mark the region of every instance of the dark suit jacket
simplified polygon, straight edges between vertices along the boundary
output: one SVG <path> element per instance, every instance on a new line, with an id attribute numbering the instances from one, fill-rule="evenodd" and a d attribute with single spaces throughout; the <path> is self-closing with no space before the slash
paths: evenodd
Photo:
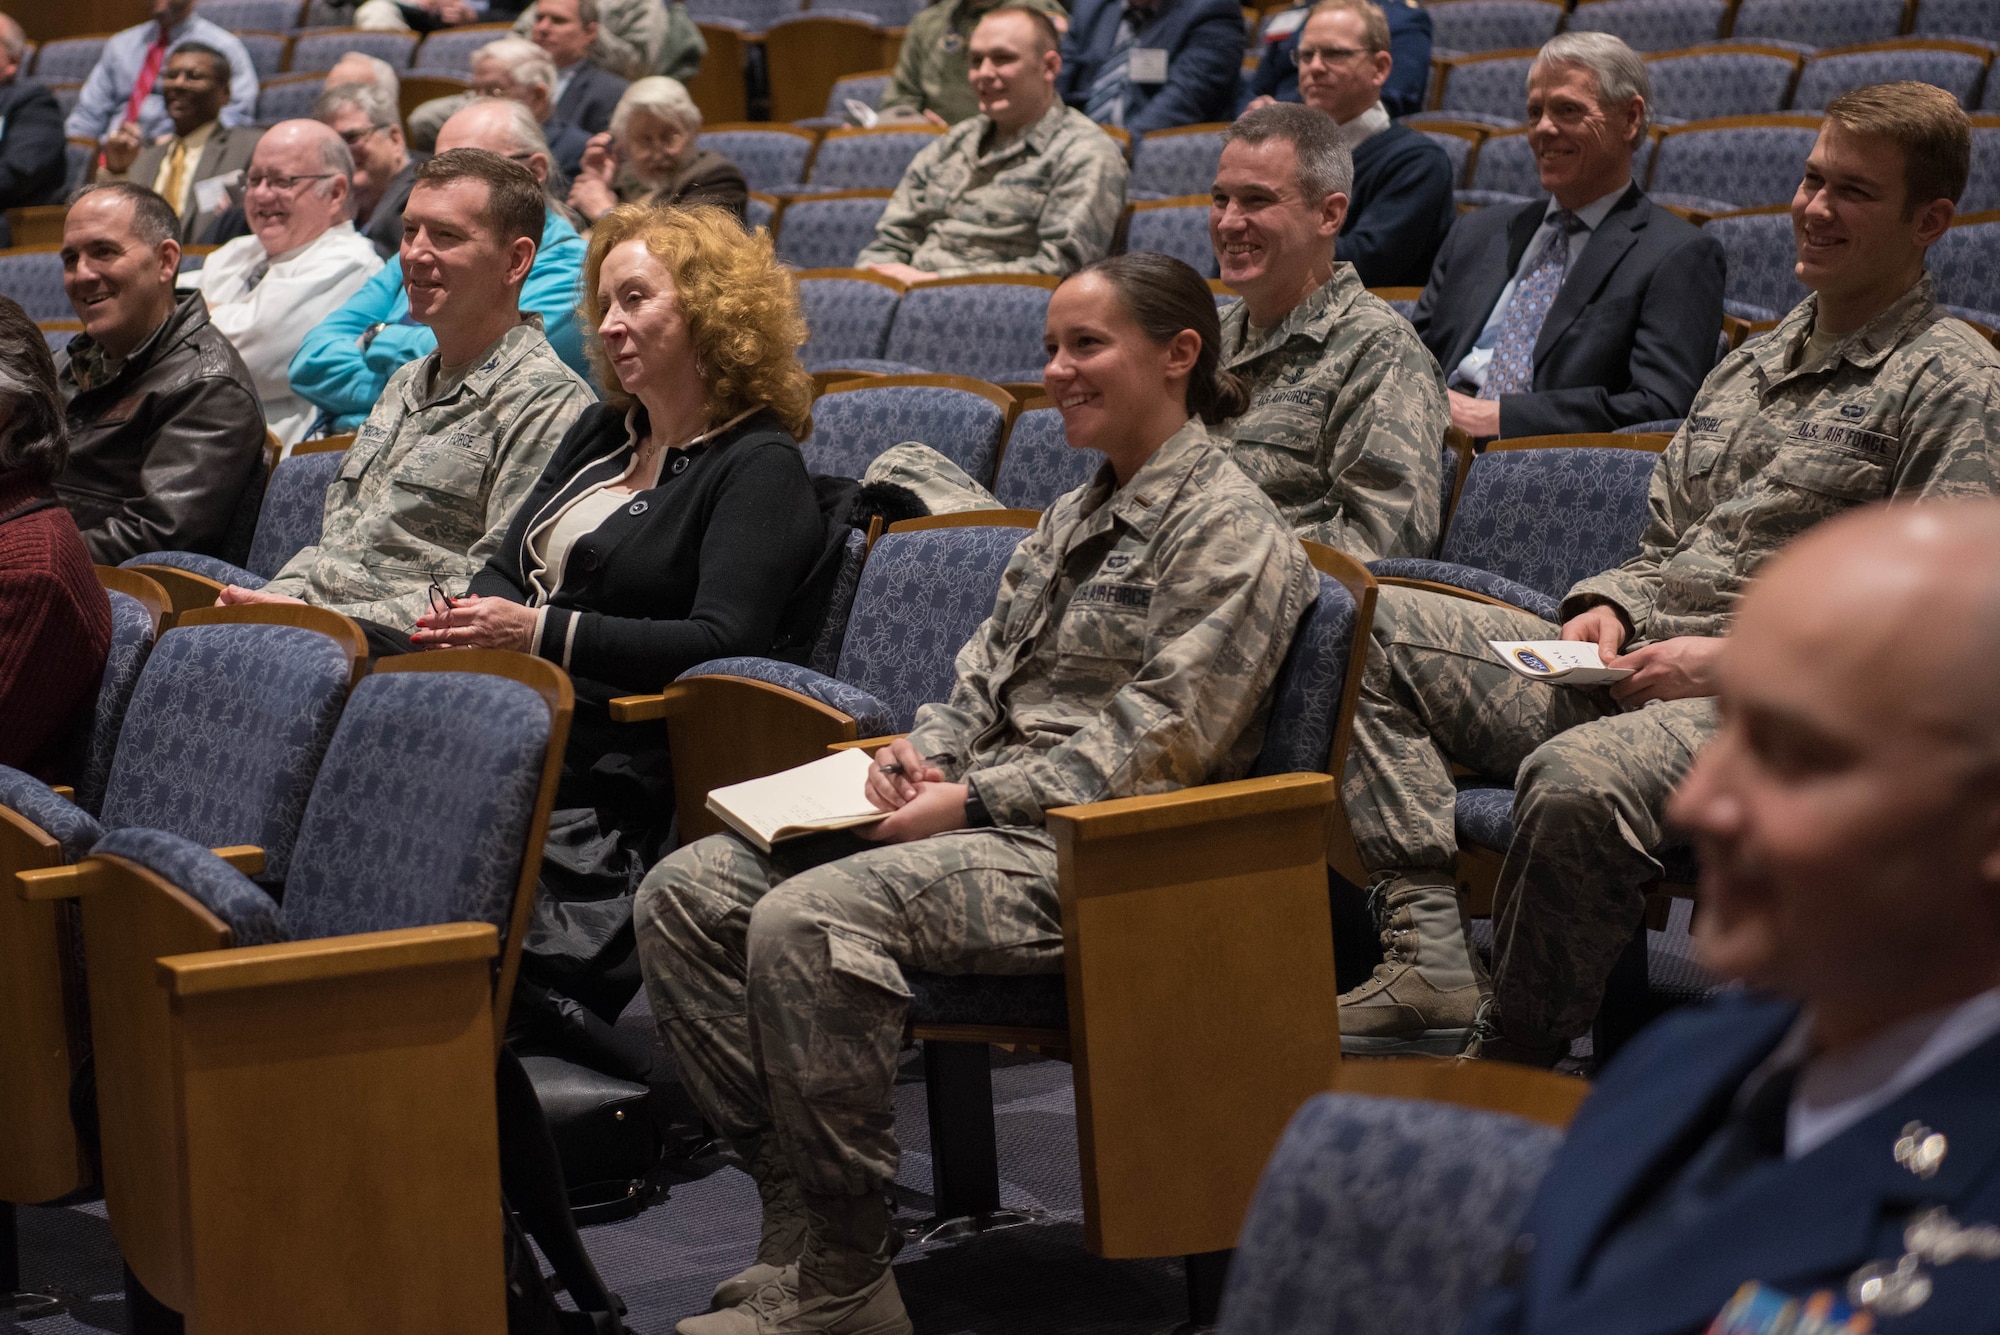
<path id="1" fill-rule="evenodd" d="M 1616 427 L 1685 415 L 1701 382 L 1714 364 L 1722 316 L 1724 257 L 1718 241 L 1648 199 L 1634 184 L 1595 230 L 1548 313 L 1535 349 L 1532 392 L 1501 398 L 1501 436 L 1613 431 Z M 1547 198 L 1523 206 L 1493 206 L 1459 217 L 1440 251 L 1412 320 L 1448 378 L 1472 347 L 1546 212 Z"/>
<path id="2" fill-rule="evenodd" d="M 556 115 L 542 125 L 556 166 L 566 180 L 573 180 L 577 174 L 585 151 L 591 136 L 580 127 Z"/>
<path id="3" fill-rule="evenodd" d="M 1422 286 L 1455 218 L 1451 162 L 1442 147 L 1405 125 L 1393 124 L 1363 141 L 1353 152 L 1353 175 L 1348 212 L 1336 244 L 1335 259 L 1352 262 L 1366 287 Z"/>
<path id="4" fill-rule="evenodd" d="M 62 113 L 52 94 L 44 86 L 15 83 L 0 86 L 0 176 L 0 210 L 51 203 L 60 192 L 66 176 L 65 143 Z"/>
<path id="5" fill-rule="evenodd" d="M 710 204 L 731 210 L 741 220 L 746 218 L 748 191 L 746 179 L 738 166 L 724 156 L 709 150 L 700 150 L 675 177 L 651 196 L 652 202 L 664 205 Z"/>
<path id="6" fill-rule="evenodd" d="M 248 170 L 256 144 L 264 131 L 259 126 L 219 127 L 205 145 L 191 180 L 196 182 Z M 194 193 L 191 186 L 187 199 L 189 211 L 182 215 L 181 241 L 185 244 L 200 241 L 220 214 L 232 207 L 226 199 L 219 208 L 202 211 L 196 208 Z M 128 175 L 128 180 L 148 187 L 152 185 L 171 146 L 171 141 L 147 146 L 140 152 Z"/>
<path id="7" fill-rule="evenodd" d="M 1774 1049 L 1797 1014 L 1789 1003 L 1735 997 L 1666 1017 L 1632 1043 L 1611 1065 L 1580 1112 L 1520 1227 L 1534 1240 L 1517 1277 L 1482 1297 L 1464 1335 L 1700 1335 L 1742 1282 L 1759 1281 L 1799 1297 L 1825 1287 L 1842 1292 L 1849 1274 L 1866 1262 L 1899 1258 L 1905 1222 L 1918 1209 L 1943 1204 L 1960 1225 L 2000 1223 L 2000 1038 L 1991 1039 L 1804 1157 L 1766 1162 L 1742 1175 L 1664 1254 L 1658 1273 L 1595 1289 L 1577 1287 L 1589 1260 L 1649 1174 L 1670 1170 L 1689 1159 L 1750 1072 Z M 2000 1262 L 1961 1261 L 1931 1269 L 1935 1292 L 1924 1308 L 1878 1325 L 1884 1335 L 1993 1335 L 2000 1330 Z M 1947 1137 L 1948 1153 L 1936 1176 L 1923 1181 L 1895 1162 L 1891 1147 L 1909 1121 L 1920 1121 Z"/>
<path id="8" fill-rule="evenodd" d="M 575 124 L 592 135 L 607 131 L 613 110 L 629 84 L 627 80 L 585 61 L 580 62 L 555 110 L 556 117 Z"/>
<path id="9" fill-rule="evenodd" d="M 1153 130 L 1231 119 L 1246 39 L 1240 7 L 1228 0 L 1158 0 L 1151 21 L 1138 33 L 1134 47 L 1165 48 L 1169 53 L 1168 77 L 1162 84 L 1130 84 L 1124 126 L 1135 135 Z M 1087 107 L 1090 90 L 1114 46 L 1124 6 L 1121 0 L 1078 0 L 1062 45 L 1063 66 L 1057 81 L 1057 93 L 1080 111 Z"/>
<path id="10" fill-rule="evenodd" d="M 414 157 L 386 186 L 361 230 L 385 260 L 398 256 L 402 232 L 402 216 L 413 186 L 418 163 Z"/>

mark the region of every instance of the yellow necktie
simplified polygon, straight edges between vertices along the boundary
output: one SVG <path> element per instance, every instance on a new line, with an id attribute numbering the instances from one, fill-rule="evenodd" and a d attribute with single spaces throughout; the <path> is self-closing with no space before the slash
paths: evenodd
<path id="1" fill-rule="evenodd" d="M 161 193 L 177 212 L 184 212 L 183 201 L 186 185 L 185 181 L 187 152 L 185 139 L 176 137 L 168 161 L 168 171 L 165 188 Z"/>

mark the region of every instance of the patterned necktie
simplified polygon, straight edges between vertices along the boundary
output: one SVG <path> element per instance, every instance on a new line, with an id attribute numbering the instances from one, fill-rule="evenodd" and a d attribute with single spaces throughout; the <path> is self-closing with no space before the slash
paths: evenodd
<path id="1" fill-rule="evenodd" d="M 1113 49 L 1092 85 L 1085 110 L 1088 117 L 1093 121 L 1122 127 L 1129 81 L 1129 52 L 1136 39 L 1137 29 L 1134 12 L 1128 7 L 1121 18 Z"/>
<path id="2" fill-rule="evenodd" d="M 136 122 L 139 118 L 141 108 L 154 86 L 163 63 L 170 41 L 167 27 L 162 23 L 153 41 L 149 46 L 129 99 L 125 119 Z"/>
<path id="3" fill-rule="evenodd" d="M 178 213 L 184 213 L 183 200 L 186 188 L 187 147 L 185 138 L 176 136 L 169 154 L 165 184 L 161 194 Z"/>
<path id="4" fill-rule="evenodd" d="M 1550 307 L 1563 284 L 1569 258 L 1569 236 L 1585 227 L 1581 219 L 1566 209 L 1555 214 L 1556 227 L 1517 286 L 1502 321 L 1487 374 L 1477 398 L 1495 401 L 1503 395 L 1527 392 L 1532 386 L 1534 350 Z"/>

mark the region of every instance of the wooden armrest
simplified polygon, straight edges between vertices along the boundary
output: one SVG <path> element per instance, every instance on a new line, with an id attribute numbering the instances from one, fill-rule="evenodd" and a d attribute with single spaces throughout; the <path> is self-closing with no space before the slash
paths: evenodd
<path id="1" fill-rule="evenodd" d="M 908 734 L 892 734 L 882 736 L 831 743 L 826 749 L 830 752 L 857 749 L 873 751 L 889 745 Z"/>
<path id="2" fill-rule="evenodd" d="M 60 798 L 75 803 L 75 791 L 72 785 L 50 785 L 50 790 Z"/>
<path id="3" fill-rule="evenodd" d="M 1329 806 L 1335 801 L 1337 789 L 1331 776 L 1317 773 L 1294 773 L 1190 788 L 1168 793 L 1052 809 L 1046 814 L 1051 824 L 1070 827 L 1078 842 L 1123 838 Z"/>
<path id="4" fill-rule="evenodd" d="M 652 721 L 666 717 L 666 695 L 657 693 L 613 698 L 608 703 L 608 714 L 613 721 L 624 723 Z"/>
<path id="5" fill-rule="evenodd" d="M 498 931 L 491 924 L 467 922 L 161 957 L 157 962 L 161 982 L 173 997 L 190 997 L 302 983 L 354 978 L 400 970 L 497 957 L 499 950 Z"/>
<path id="6" fill-rule="evenodd" d="M 253 876 L 265 870 L 265 854 L 263 848 L 256 846 L 228 846 L 210 849 L 213 854 L 243 874 Z"/>
<path id="7" fill-rule="evenodd" d="M 32 902 L 45 902 L 76 898 L 104 889 L 103 867 L 95 862 L 22 871 L 17 873 L 20 898 Z"/>
<path id="8" fill-rule="evenodd" d="M 1517 612 L 1526 611 L 1516 605 L 1486 594 L 1439 582 L 1396 576 L 1378 576 L 1378 584 L 1383 587 L 1400 587 L 1420 590 L 1503 608 Z"/>
<path id="9" fill-rule="evenodd" d="M 1590 1089 L 1589 1082 L 1577 1077 L 1499 1062 L 1427 1057 L 1386 1057 L 1378 1058 L 1343 1058 L 1335 1069 L 1332 1087 L 1342 1093 L 1443 1103 L 1512 1115 L 1559 1128 L 1566 1127 Z"/>

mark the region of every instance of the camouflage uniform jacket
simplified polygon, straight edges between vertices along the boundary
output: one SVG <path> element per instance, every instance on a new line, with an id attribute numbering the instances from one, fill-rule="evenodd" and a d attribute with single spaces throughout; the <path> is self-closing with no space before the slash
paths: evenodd
<path id="1" fill-rule="evenodd" d="M 293 556 L 264 589 L 400 629 L 411 627 L 426 605 L 429 582 L 458 593 L 485 563 L 566 431 L 595 398 L 588 386 L 557 357 L 543 335 L 539 316 L 530 314 L 487 350 L 485 358 L 453 391 L 425 401 L 441 358 L 436 351 L 397 370 L 351 446 L 327 495 L 320 541 Z"/>
<path id="2" fill-rule="evenodd" d="M 1407 320 L 1365 290 L 1351 263 L 1338 262 L 1331 278 L 1273 329 L 1258 331 L 1250 325 L 1246 303 L 1238 302 L 1222 313 L 1222 364 L 1245 380 L 1252 406 L 1225 428 L 1235 442 L 1231 458 L 1278 506 L 1300 537 L 1326 544 L 1362 560 L 1430 555 L 1440 534 L 1441 442 L 1450 423 L 1444 382 L 1437 363 Z"/>
<path id="3" fill-rule="evenodd" d="M 857 256 L 856 266 L 899 261 L 941 276 L 977 273 L 1035 273 L 1064 276 L 1107 254 L 1123 204 L 1127 167 L 1120 146 L 1084 115 L 1058 100 L 1042 118 L 1007 145 L 984 152 L 980 146 L 994 128 L 983 114 L 961 123 L 924 148 L 910 164 L 877 226 L 874 241 Z"/>
<path id="4" fill-rule="evenodd" d="M 2000 353 L 1937 306 L 1928 274 L 1883 313 L 1815 360 L 1803 361 L 1818 301 L 1810 295 L 1766 337 L 1733 351 L 1708 377 L 1654 473 L 1640 553 L 1622 566 L 1578 583 L 1563 602 L 1564 619 L 1598 603 L 1610 603 L 1630 622 L 1636 641 L 1725 634 L 1737 599 L 1764 559 L 1818 521 L 1870 501 L 1993 494 L 2000 486 Z"/>
<path id="5" fill-rule="evenodd" d="M 1244 776 L 1260 747 L 1274 683 L 1299 621 L 1317 594 L 1317 576 L 1275 507 L 1229 463 L 1221 442 L 1193 420 L 1161 446 L 1122 488 L 1107 464 L 1090 484 L 1058 500 L 1019 546 L 1004 573 L 993 612 L 956 657 L 956 680 L 947 703 L 923 706 L 910 741 L 954 780 L 968 782 L 998 825 L 1041 825 L 1049 808 L 1165 791 Z"/>
<path id="6" fill-rule="evenodd" d="M 951 126 L 977 115 L 978 103 L 969 81 L 969 40 L 976 23 L 1002 0 L 941 0 L 918 13 L 907 26 L 890 85 L 882 98 L 881 110 L 933 111 Z M 1059 0 L 1030 0 L 1033 5 L 1055 17 L 1065 16 Z"/>

